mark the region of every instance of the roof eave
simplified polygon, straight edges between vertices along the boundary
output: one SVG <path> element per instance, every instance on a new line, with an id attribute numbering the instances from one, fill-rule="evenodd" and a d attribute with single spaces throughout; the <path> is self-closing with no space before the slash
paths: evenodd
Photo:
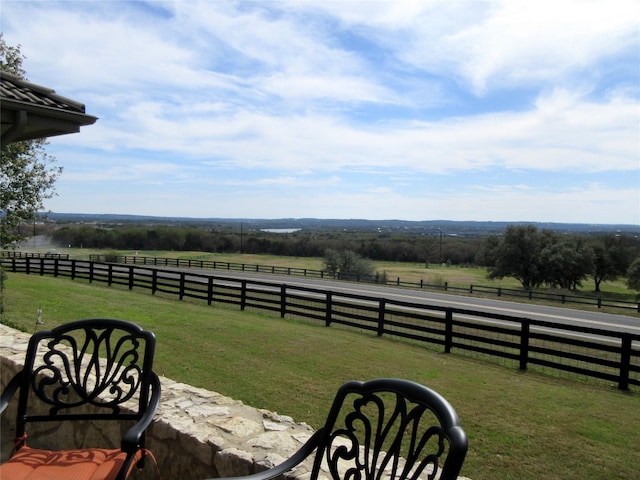
<path id="1" fill-rule="evenodd" d="M 4 145 L 17 141 L 30 140 L 79 132 L 81 126 L 91 125 L 97 121 L 97 117 L 78 112 L 37 105 L 5 98 L 0 100 L 0 113 L 2 128 L 0 135 L 0 142 Z M 17 117 L 26 113 L 26 118 L 23 125 L 18 126 Z"/>

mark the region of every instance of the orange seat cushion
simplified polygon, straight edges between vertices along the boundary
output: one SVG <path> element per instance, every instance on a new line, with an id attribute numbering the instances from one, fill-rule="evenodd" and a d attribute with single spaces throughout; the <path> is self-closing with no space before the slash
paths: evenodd
<path id="1" fill-rule="evenodd" d="M 94 448 L 58 451 L 52 451 L 36 449 L 25 446 L 19 450 L 6 462 L 0 466 L 0 479 L 5 480 L 114 480 L 120 470 L 126 458 L 126 453 L 119 449 L 106 449 Z M 140 452 L 136 454 L 136 462 L 142 454 Z"/>

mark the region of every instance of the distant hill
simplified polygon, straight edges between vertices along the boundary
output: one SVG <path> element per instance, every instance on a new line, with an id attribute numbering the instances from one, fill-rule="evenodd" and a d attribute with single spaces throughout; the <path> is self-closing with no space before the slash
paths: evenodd
<path id="1" fill-rule="evenodd" d="M 431 220 L 417 221 L 393 220 L 291 218 L 269 219 L 231 218 L 202 218 L 147 216 L 119 214 L 48 213 L 42 215 L 55 223 L 95 224 L 103 226 L 127 225 L 180 225 L 203 226 L 232 226 L 246 230 L 277 229 L 324 230 L 399 232 L 422 234 L 474 237 L 501 233 L 510 225 L 534 225 L 540 229 L 547 229 L 559 232 L 589 234 L 623 234 L 640 236 L 640 225 L 586 224 L 530 222 L 456 221 L 446 220 Z"/>

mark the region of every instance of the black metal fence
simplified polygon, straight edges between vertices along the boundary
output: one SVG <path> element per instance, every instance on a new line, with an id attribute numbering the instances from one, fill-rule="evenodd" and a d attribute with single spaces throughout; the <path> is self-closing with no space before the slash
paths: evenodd
<path id="1" fill-rule="evenodd" d="M 386 278 L 383 274 L 372 277 L 364 278 L 351 278 L 347 280 L 376 283 L 391 286 L 436 290 L 455 293 L 494 295 L 498 297 L 509 297 L 533 300 L 541 300 L 566 304 L 574 304 L 589 305 L 599 308 L 607 307 L 640 312 L 640 303 L 605 299 L 599 296 L 595 297 L 558 293 L 477 285 L 472 284 L 467 287 L 450 286 L 446 281 L 441 284 L 430 284 L 423 281 L 415 282 L 402 281 L 399 277 L 392 279 Z M 319 270 L 290 267 L 266 266 L 262 265 L 206 260 L 140 256 L 110 255 L 90 255 L 90 261 L 140 265 L 167 266 L 183 268 L 193 268 L 250 272 L 285 275 L 303 276 L 314 278 L 334 278 L 325 271 Z"/>
<path id="2" fill-rule="evenodd" d="M 430 284 L 421 279 L 419 282 L 402 281 L 400 277 L 391 280 L 384 275 L 377 275 L 369 278 L 351 277 L 346 280 L 353 281 L 375 283 L 382 285 L 434 290 L 452 293 L 490 295 L 500 297 L 507 297 L 523 299 L 532 301 L 539 300 L 564 304 L 586 305 L 601 308 L 605 307 L 637 312 L 640 313 L 640 303 L 609 299 L 598 296 L 583 296 L 571 294 L 487 286 L 470 284 L 469 287 L 452 286 L 445 282 L 441 284 Z M 193 268 L 261 273 L 281 275 L 301 276 L 313 278 L 342 278 L 332 276 L 327 271 L 302 268 L 273 266 L 228 262 L 222 261 L 142 256 L 135 255 L 131 256 L 112 254 L 91 254 L 88 259 L 95 262 L 119 263 L 126 265 L 146 265 L 185 268 Z M 0 257 L 6 258 L 43 258 L 41 257 L 68 259 L 69 255 L 53 254 L 43 254 L 12 251 L 2 251 Z"/>
<path id="3" fill-rule="evenodd" d="M 445 352 L 465 352 L 500 360 L 524 370 L 533 367 L 614 382 L 620 390 L 628 390 L 630 386 L 640 386 L 640 335 L 587 327 L 564 325 L 522 317 L 503 315 L 452 307 L 445 307 L 289 285 L 282 283 L 231 278 L 187 271 L 165 270 L 154 267 L 51 258 L 18 258 L 2 259 L 3 267 L 9 271 L 29 274 L 61 276 L 135 289 L 148 289 L 153 294 L 165 294 L 181 300 L 188 298 L 204 301 L 209 305 L 216 303 L 238 305 L 241 310 L 252 309 L 275 312 L 282 317 L 301 318 L 323 322 L 326 326 L 340 325 L 425 343 L 441 346 Z"/>

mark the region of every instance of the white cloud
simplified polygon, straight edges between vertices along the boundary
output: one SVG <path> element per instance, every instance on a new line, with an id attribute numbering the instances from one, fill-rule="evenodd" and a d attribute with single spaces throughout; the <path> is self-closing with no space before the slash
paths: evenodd
<path id="1" fill-rule="evenodd" d="M 593 63 L 624 51 L 637 50 L 639 3 L 635 0 L 621 0 L 614 2 L 599 0 L 563 0 L 555 2 L 533 2 L 526 0 L 499 0 L 495 1 L 367 2 L 321 2 L 320 8 L 340 18 L 344 23 L 375 41 L 392 49 L 398 58 L 425 70 L 454 76 L 470 86 L 475 93 L 482 94 L 489 90 L 506 86 L 526 86 L 565 81 L 568 76 L 599 73 L 592 71 Z"/>
<path id="2" fill-rule="evenodd" d="M 96 148 L 137 149 L 171 152 L 176 155 L 199 158 L 221 158 L 240 169 L 262 166 L 276 170 L 286 168 L 322 170 L 362 167 L 395 167 L 427 172 L 438 172 L 484 168 L 496 164 L 512 168 L 527 168 L 553 171 L 579 168 L 589 172 L 608 170 L 636 170 L 638 166 L 638 112 L 640 104 L 635 98 L 616 98 L 606 102 L 591 102 L 564 91 L 557 91 L 549 95 L 541 96 L 529 111 L 483 114 L 431 122 L 393 122 L 368 125 L 352 123 L 343 118 L 319 114 L 271 116 L 249 111 L 213 112 L 209 109 L 193 112 L 176 105 L 148 102 L 131 105 L 115 119 L 105 121 L 85 130 L 82 143 Z M 120 128 L 120 122 L 129 124 L 127 131 Z"/>
<path id="3" fill-rule="evenodd" d="M 66 169 L 59 196 L 86 195 L 81 182 L 109 183 L 111 193 L 125 185 L 161 185 L 166 191 L 148 190 L 159 198 L 148 205 L 122 201 L 131 208 L 195 210 L 192 195 L 215 204 L 234 197 L 234 186 L 255 199 L 229 201 L 228 215 L 265 216 L 365 216 L 479 218 L 510 219 L 551 215 L 600 216 L 596 197 L 611 202 L 607 209 L 635 222 L 631 188 L 618 179 L 638 177 L 640 168 L 639 2 L 622 0 L 616 2 L 564 0 L 557 2 L 500 1 L 244 2 L 179 1 L 165 2 L 40 2 L 4 0 L 1 30 L 10 44 L 22 44 L 30 79 L 86 104 L 99 121 L 76 135 L 51 139 L 53 152 Z M 546 190 L 540 176 L 569 183 Z M 482 195 L 468 182 L 464 175 L 488 187 Z M 563 203 L 576 206 L 570 210 L 546 210 Z M 93 208 L 114 208 L 118 205 L 96 201 Z M 145 198 L 143 193 L 125 190 L 120 195 Z M 536 176 L 537 181 L 522 181 L 522 175 Z M 581 212 L 579 198 L 590 208 Z M 430 187 L 416 192 L 415 183 Z M 197 192 L 197 185 L 207 186 L 207 192 Z M 181 189 L 191 181 L 192 191 Z M 451 197 L 441 196 L 448 187 Z"/>

